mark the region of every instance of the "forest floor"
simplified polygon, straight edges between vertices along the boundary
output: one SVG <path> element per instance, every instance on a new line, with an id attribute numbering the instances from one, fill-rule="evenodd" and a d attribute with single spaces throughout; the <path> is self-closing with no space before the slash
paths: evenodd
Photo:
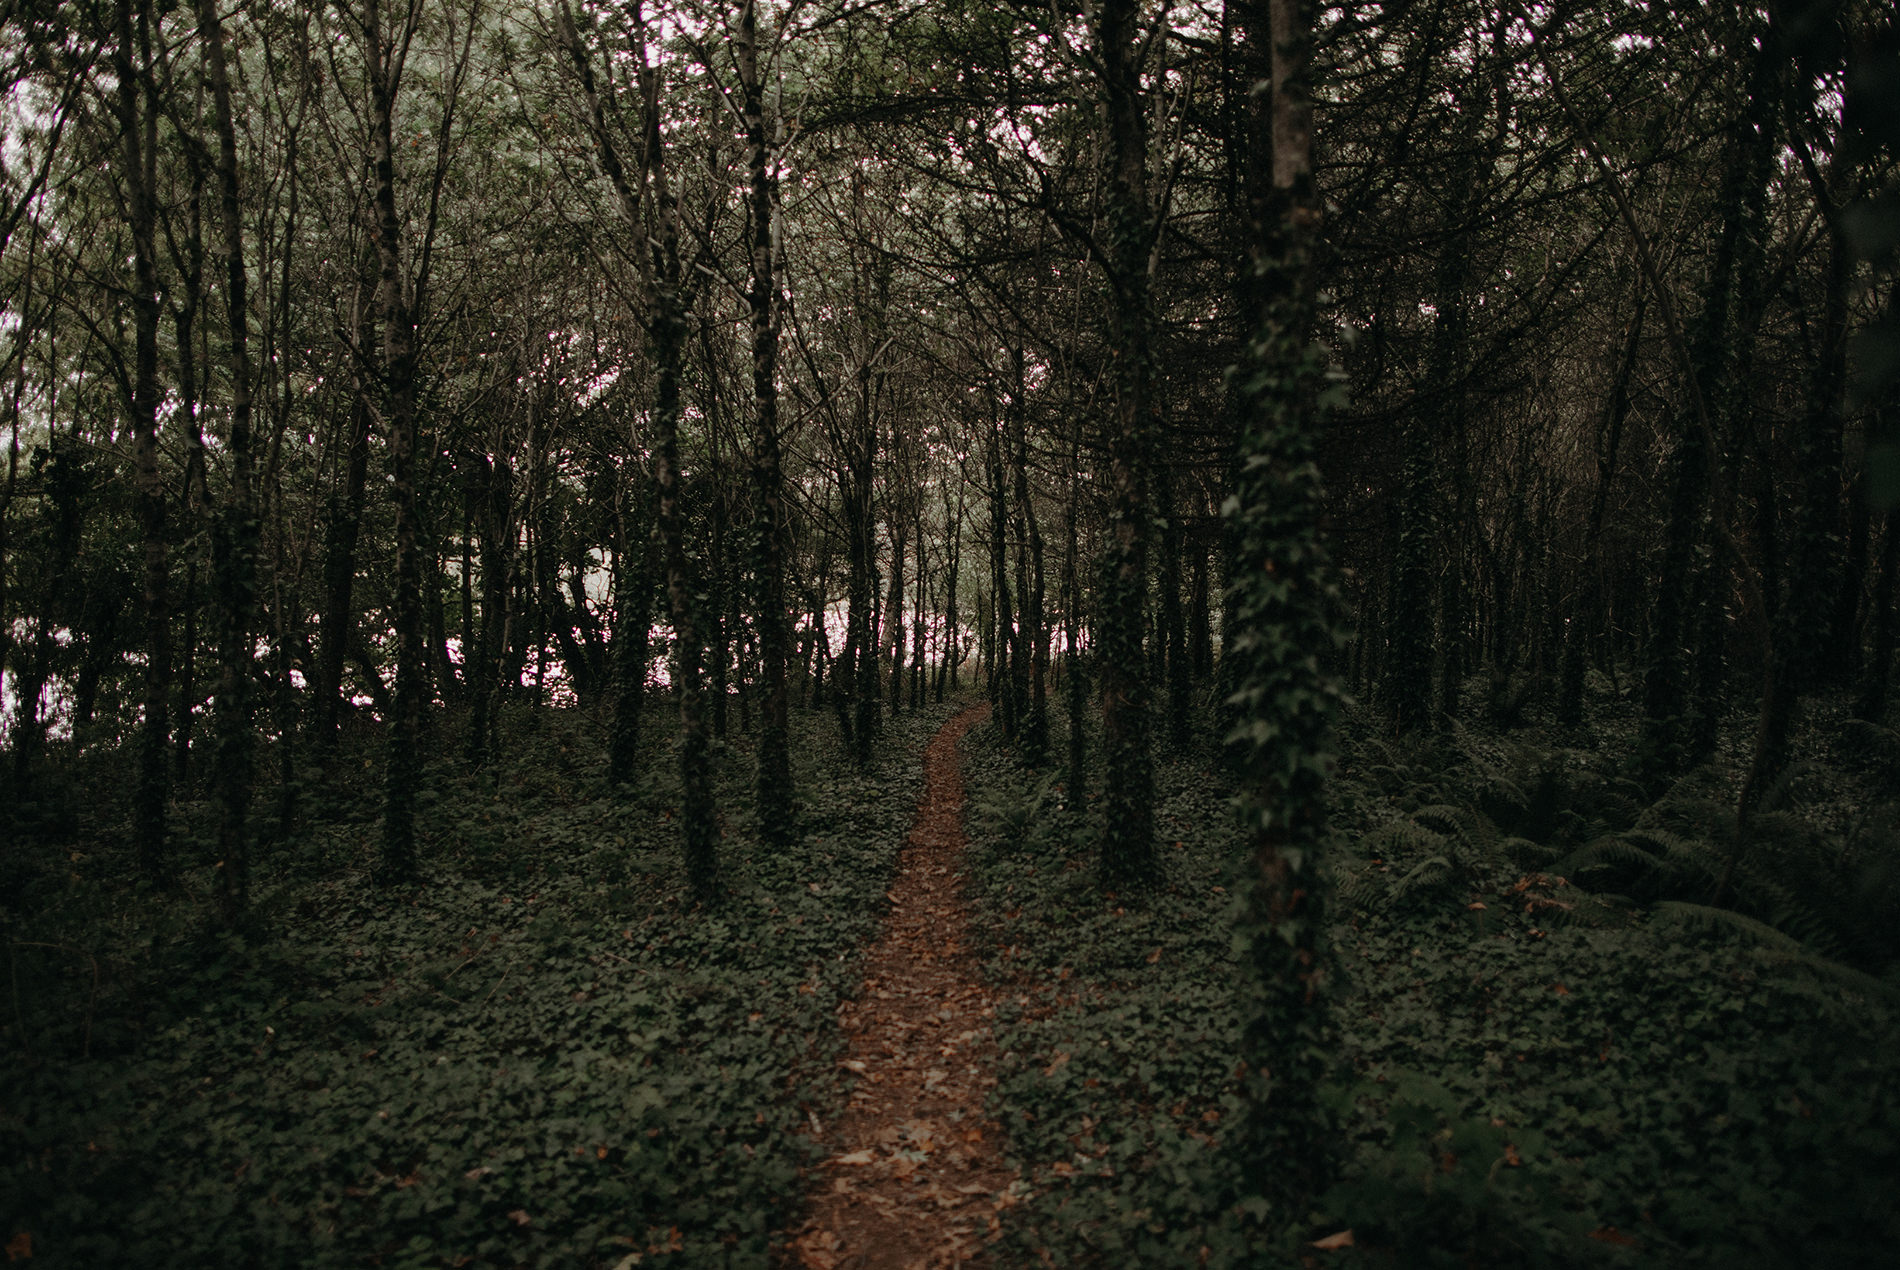
<path id="1" fill-rule="evenodd" d="M 146 888 L 127 839 L 122 755 L 48 768 L 42 805 L 58 810 L 0 852 L 0 1248 L 56 1270 L 97 1266 L 867 1270 L 919 1266 L 1140 1266 L 1144 1270 L 1258 1270 L 1265 1266 L 1882 1267 L 1900 1239 L 1892 1198 L 1900 1170 L 1900 732 L 1817 707 L 1775 809 L 1756 814 L 1733 911 L 1706 902 L 1728 859 L 1745 739 L 1659 794 L 1632 775 L 1634 706 L 1604 687 L 1589 732 L 1482 718 L 1397 742 L 1363 709 L 1341 720 L 1331 855 L 1337 1070 L 1323 1097 L 1337 1129 L 1337 1181 L 1292 1221 L 1250 1205 L 1231 1134 L 1246 1104 L 1235 1076 L 1247 982 L 1231 933 L 1250 858 L 1210 736 L 1156 747 L 1154 883 L 1109 893 L 1094 880 L 1104 813 L 1095 769 L 1073 790 L 1054 761 L 1032 766 L 982 709 L 952 700 L 885 718 L 868 763 L 855 760 L 827 710 L 793 714 L 801 834 L 767 849 L 750 814 L 751 738 L 739 727 L 716 750 L 724 901 L 694 904 L 679 860 L 677 767 L 667 711 L 653 711 L 637 783 L 607 785 L 603 717 L 583 711 L 512 711 L 504 720 L 507 762 L 469 769 L 448 719 L 428 767 L 419 888 L 375 887 L 380 737 L 347 738 L 334 777 L 309 789 L 295 832 L 260 849 L 246 930 L 219 921 L 213 809 L 199 796 L 177 803 L 176 884 Z M 1049 755 L 1067 755 L 1067 721 L 1052 717 Z"/>
<path id="2" fill-rule="evenodd" d="M 997 1080 L 993 1025 L 998 1001 L 967 938 L 968 915 L 963 893 L 963 791 L 957 742 L 989 713 L 985 704 L 959 713 L 939 731 L 924 754 L 926 788 L 888 896 L 891 906 L 885 928 L 865 957 L 862 991 L 836 1011 L 848 1048 L 839 1065 L 859 1078 L 841 1116 L 819 1134 L 828 1156 L 812 1170 L 809 1213 L 790 1244 L 788 1262 L 807 1270 L 899 1270 L 987 1264 L 984 1245 L 1000 1227 L 1000 1211 L 1016 1203 L 1015 1174 L 1003 1158 L 1002 1133 L 983 1107 Z"/>

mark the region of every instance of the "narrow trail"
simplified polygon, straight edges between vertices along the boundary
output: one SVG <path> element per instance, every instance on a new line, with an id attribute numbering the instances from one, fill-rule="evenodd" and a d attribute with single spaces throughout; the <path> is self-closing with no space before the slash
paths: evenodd
<path id="1" fill-rule="evenodd" d="M 792 1232 L 784 1264 L 807 1270 L 928 1270 L 952 1266 L 987 1267 L 986 1242 L 998 1226 L 998 1212 L 1013 1202 L 1000 1129 L 983 1115 L 985 1098 L 993 1085 L 995 996 L 981 980 L 978 959 L 966 947 L 966 915 L 960 893 L 963 795 L 956 742 L 989 712 L 984 704 L 955 715 L 933 738 L 925 753 L 926 788 L 889 897 L 893 905 L 883 933 L 867 954 L 865 979 L 858 997 L 838 1010 L 849 1048 L 842 1064 L 858 1079 L 841 1118 L 819 1129 L 828 1157 L 812 1175 L 807 1220 Z"/>

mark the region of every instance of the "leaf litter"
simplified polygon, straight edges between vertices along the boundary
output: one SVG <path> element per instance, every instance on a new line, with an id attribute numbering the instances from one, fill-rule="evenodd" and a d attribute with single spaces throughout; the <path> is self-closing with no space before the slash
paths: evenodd
<path id="1" fill-rule="evenodd" d="M 1000 1230 L 1000 1213 L 1020 1200 L 1021 1184 L 1004 1159 L 1002 1130 L 984 1112 L 984 1102 L 996 1084 L 993 1030 L 997 997 L 981 976 L 981 961 L 969 946 L 963 887 L 963 793 L 956 743 L 989 709 L 983 704 L 958 714 L 941 729 L 925 751 L 926 786 L 889 895 L 891 907 L 883 932 L 866 954 L 864 980 L 858 996 L 839 1005 L 838 1018 L 848 1046 L 840 1066 L 858 1079 L 843 1108 L 814 1131 L 827 1156 L 810 1177 L 806 1220 L 788 1233 L 782 1265 L 807 1270 L 917 1270 L 989 1266 L 988 1243 Z"/>

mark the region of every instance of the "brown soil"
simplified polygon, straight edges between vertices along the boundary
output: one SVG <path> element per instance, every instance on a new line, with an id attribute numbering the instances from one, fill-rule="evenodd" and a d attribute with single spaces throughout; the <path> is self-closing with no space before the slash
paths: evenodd
<path id="1" fill-rule="evenodd" d="M 842 1064 L 858 1081 L 839 1119 L 817 1128 L 828 1155 L 811 1178 L 808 1219 L 789 1234 L 783 1265 L 808 1270 L 922 1270 L 953 1266 L 987 1267 L 986 1243 L 998 1229 L 998 1212 L 1015 1201 L 999 1128 L 984 1116 L 984 1100 L 992 1086 L 994 996 L 981 979 L 978 959 L 966 948 L 966 915 L 960 893 L 963 795 L 956 747 L 959 738 L 988 713 L 986 704 L 962 712 L 943 727 L 925 751 L 926 788 L 889 897 L 892 907 L 884 932 L 868 953 L 863 988 L 838 1011 L 849 1046 Z"/>

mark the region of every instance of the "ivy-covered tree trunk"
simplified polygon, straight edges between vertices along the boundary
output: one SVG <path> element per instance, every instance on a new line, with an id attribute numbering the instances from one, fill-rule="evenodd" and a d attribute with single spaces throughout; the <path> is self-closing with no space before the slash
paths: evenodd
<path id="1" fill-rule="evenodd" d="M 1234 526 L 1238 571 L 1229 591 L 1240 725 L 1234 735 L 1244 780 L 1240 801 L 1255 842 L 1255 870 L 1240 935 L 1253 976 L 1244 1015 L 1243 1062 L 1250 1109 L 1244 1135 L 1247 1185 L 1277 1226 L 1294 1233 L 1331 1177 L 1333 1132 L 1317 1096 L 1334 1058 L 1329 1015 L 1323 851 L 1328 738 L 1340 695 L 1336 681 L 1322 669 L 1342 640 L 1336 621 L 1339 590 L 1318 528 L 1323 502 L 1314 456 L 1318 419 L 1327 394 L 1324 352 L 1310 337 L 1315 311 L 1312 253 L 1321 213 L 1310 165 L 1309 65 L 1311 0 L 1267 0 L 1269 30 L 1250 33 L 1271 39 L 1272 198 L 1252 209 L 1263 304 L 1258 332 L 1238 370 L 1247 408 L 1235 494 L 1224 509 Z"/>
<path id="2" fill-rule="evenodd" d="M 1102 584 L 1097 623 L 1105 774 L 1105 830 L 1099 859 L 1104 880 L 1113 886 L 1143 881 L 1154 871 L 1150 682 L 1142 645 L 1147 609 L 1150 520 L 1152 317 L 1148 265 L 1154 228 L 1147 186 L 1147 129 L 1138 59 L 1140 5 L 1134 0 L 1104 0 L 1096 12 L 1096 38 L 1106 109 L 1106 205 L 1116 399 L 1108 440 L 1109 527 L 1103 555 Z"/>

